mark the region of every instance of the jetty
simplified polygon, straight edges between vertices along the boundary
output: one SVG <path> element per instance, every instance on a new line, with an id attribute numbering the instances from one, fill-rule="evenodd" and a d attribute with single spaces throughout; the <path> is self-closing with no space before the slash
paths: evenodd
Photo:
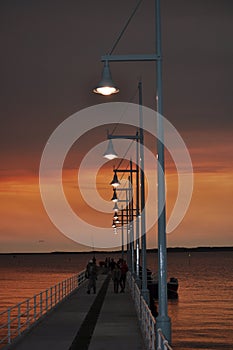
<path id="1" fill-rule="evenodd" d="M 84 271 L 19 304 L 15 308 L 19 313 L 14 312 L 14 307 L 9 309 L 5 327 L 7 331 L 2 343 L 2 350 L 26 350 L 30 349 L 39 350 L 45 350 L 53 348 L 57 350 L 73 350 L 80 349 L 99 350 L 132 349 L 137 350 L 156 349 L 155 320 L 148 306 L 142 297 L 132 275 L 128 272 L 127 285 L 124 293 L 114 293 L 113 284 L 110 273 L 98 274 L 96 294 L 87 294 L 87 281 Z M 159 329 L 157 342 L 161 349 L 172 349 L 163 337 L 162 333 Z M 1 320 L 0 329 L 3 330 L 4 326 Z"/>

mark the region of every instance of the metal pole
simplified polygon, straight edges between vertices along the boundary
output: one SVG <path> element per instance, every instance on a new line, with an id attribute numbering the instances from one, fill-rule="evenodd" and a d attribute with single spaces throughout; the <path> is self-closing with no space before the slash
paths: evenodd
<path id="1" fill-rule="evenodd" d="M 135 281 L 139 287 L 140 288 L 141 288 L 140 273 L 140 249 L 139 232 L 140 228 L 139 227 L 139 217 L 140 213 L 139 204 L 140 196 L 139 177 L 139 139 L 137 139 L 136 150 L 136 171 L 137 169 L 136 176 L 136 276 Z"/>
<path id="2" fill-rule="evenodd" d="M 129 237 L 129 221 L 130 223 L 129 216 L 129 198 L 128 191 L 129 191 L 127 188 L 126 193 L 126 205 L 127 203 L 126 210 L 126 214 L 127 220 L 126 218 L 127 224 L 127 236 L 126 234 L 127 240 L 127 262 L 130 272 L 131 270 L 131 263 L 130 254 Z"/>
<path id="3" fill-rule="evenodd" d="M 134 231 L 133 212 L 133 184 L 132 161 L 130 158 L 130 178 L 129 176 L 130 184 L 130 200 L 129 204 L 130 216 L 130 244 L 131 262 L 131 271 L 134 276 L 135 272 L 134 255 Z"/>
<path id="4" fill-rule="evenodd" d="M 146 250 L 146 229 L 145 206 L 145 191 L 144 168 L 144 136 L 143 129 L 142 106 L 142 84 L 140 81 L 138 85 L 139 95 L 139 117 L 140 131 L 139 135 L 140 139 L 140 153 L 141 169 L 140 173 L 141 191 L 141 245 L 142 253 L 141 251 L 142 261 L 142 295 L 149 306 L 149 291 L 147 287 L 147 273 Z"/>
<path id="5" fill-rule="evenodd" d="M 157 329 L 161 328 L 163 333 L 169 342 L 171 342 L 171 322 L 168 316 L 167 297 L 167 262 L 166 239 L 166 215 L 165 196 L 164 151 L 164 132 L 162 116 L 163 111 L 162 100 L 162 68 L 161 45 L 161 39 L 160 0 L 155 0 L 156 16 L 156 51 L 158 58 L 156 68 L 156 82 L 157 92 L 156 96 L 157 104 L 157 128 L 158 136 L 157 141 L 158 163 L 158 211 L 160 213 L 158 220 L 158 287 L 159 309 L 159 314 L 156 320 L 156 327 Z"/>
<path id="6" fill-rule="evenodd" d="M 121 208 L 121 227 L 122 243 L 122 261 L 124 258 L 124 227 L 123 222 L 124 218 L 123 211 L 123 205 Z"/>

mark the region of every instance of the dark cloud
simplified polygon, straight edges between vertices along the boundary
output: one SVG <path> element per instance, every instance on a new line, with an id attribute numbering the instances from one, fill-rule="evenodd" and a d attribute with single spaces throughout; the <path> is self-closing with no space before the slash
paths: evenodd
<path id="1" fill-rule="evenodd" d="M 56 126 L 71 114 L 85 107 L 106 101 L 100 96 L 92 95 L 91 90 L 99 79 L 102 68 L 99 57 L 109 51 L 136 3 L 136 0 L 118 1 L 101 0 L 97 2 L 92 0 L 69 1 L 61 0 L 55 2 L 50 0 L 34 1 L 25 0 L 19 1 L 4 1 L 0 3 L 1 77 L 0 87 L 1 101 L 0 109 L 1 119 L 1 132 L 2 152 L 36 152 L 40 154 L 47 139 Z M 200 129 L 208 130 L 210 125 L 214 129 L 229 129 L 232 125 L 232 110 L 231 83 L 233 50 L 231 37 L 233 26 L 232 21 L 233 3 L 228 0 L 215 1 L 206 0 L 178 1 L 164 0 L 162 4 L 164 102 L 164 113 L 179 130 Z M 129 101 L 135 90 L 139 76 L 143 78 L 143 101 L 145 105 L 154 108 L 155 85 L 155 68 L 153 63 L 113 63 L 111 66 L 114 79 L 121 88 L 120 94 L 108 99 L 107 101 Z M 154 51 L 154 1 L 150 0 L 143 2 L 136 15 L 116 49 L 116 53 L 150 53 Z"/>

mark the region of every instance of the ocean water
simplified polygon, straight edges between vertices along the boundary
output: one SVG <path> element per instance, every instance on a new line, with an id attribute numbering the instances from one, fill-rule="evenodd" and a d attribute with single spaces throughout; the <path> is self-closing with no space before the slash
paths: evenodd
<path id="1" fill-rule="evenodd" d="M 179 297 L 177 301 L 169 301 L 169 313 L 172 323 L 172 336 L 174 348 L 179 350 L 192 349 L 233 349 L 233 252 L 207 252 L 173 253 L 168 254 L 168 275 L 177 277 L 179 281 Z M 152 269 L 151 262 L 151 258 L 148 258 L 148 264 Z"/>
<path id="2" fill-rule="evenodd" d="M 168 252 L 168 277 L 177 277 L 179 281 L 179 300 L 168 300 L 168 311 L 172 325 L 172 341 L 174 349 L 184 350 L 203 349 L 233 349 L 233 252 Z M 37 254 L 35 255 L 0 255 L 0 311 L 21 301 L 81 271 L 86 265 L 92 254 Z M 147 259 L 148 267 L 154 272 L 157 267 L 157 254 L 148 252 Z M 107 254 L 96 254 L 97 261 L 104 260 Z M 112 256 L 118 259 L 118 253 Z"/>

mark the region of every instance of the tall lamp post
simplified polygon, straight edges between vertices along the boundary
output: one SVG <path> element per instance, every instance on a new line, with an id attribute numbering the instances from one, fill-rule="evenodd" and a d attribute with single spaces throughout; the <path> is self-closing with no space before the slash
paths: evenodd
<path id="1" fill-rule="evenodd" d="M 129 20 L 118 38 L 109 55 L 102 56 L 101 60 L 105 62 L 102 81 L 100 85 L 94 89 L 94 92 L 106 95 L 119 92 L 119 90 L 114 83 L 112 85 L 111 74 L 109 68 L 109 62 L 138 61 L 156 61 L 156 86 L 157 116 L 157 127 L 158 135 L 157 148 L 158 160 L 160 167 L 158 167 L 158 212 L 160 213 L 158 221 L 158 280 L 159 314 L 156 320 L 157 329 L 161 328 L 168 341 L 171 341 L 171 324 L 169 316 L 168 318 L 167 295 L 167 263 L 166 240 L 166 226 L 165 197 L 164 161 L 164 147 L 163 143 L 164 135 L 163 123 L 161 115 L 163 111 L 162 104 L 162 67 L 161 44 L 161 32 L 160 9 L 160 0 L 155 0 L 155 4 L 156 12 L 155 16 L 156 36 L 156 54 L 134 55 L 112 55 L 113 50 L 123 34 L 128 24 L 132 17 Z"/>

